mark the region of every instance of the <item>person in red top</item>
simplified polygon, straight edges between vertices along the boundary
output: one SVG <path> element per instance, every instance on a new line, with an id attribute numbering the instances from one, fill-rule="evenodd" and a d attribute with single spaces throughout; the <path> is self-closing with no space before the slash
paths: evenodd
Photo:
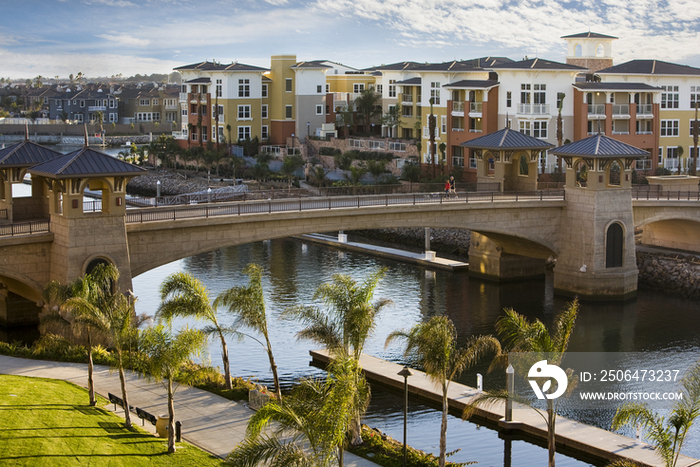
<path id="1" fill-rule="evenodd" d="M 446 180 L 444 188 L 445 188 L 445 198 L 448 198 L 451 189 L 451 185 L 450 180 Z"/>

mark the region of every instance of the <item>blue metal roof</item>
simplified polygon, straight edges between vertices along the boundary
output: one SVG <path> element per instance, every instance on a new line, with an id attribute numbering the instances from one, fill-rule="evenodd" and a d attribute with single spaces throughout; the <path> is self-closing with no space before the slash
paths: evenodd
<path id="1" fill-rule="evenodd" d="M 5 167 L 30 167 L 62 156 L 63 154 L 27 140 L 17 143 L 0 150 L 0 166 Z"/>
<path id="2" fill-rule="evenodd" d="M 648 156 L 650 153 L 646 151 L 604 135 L 596 135 L 553 149 L 549 153 L 560 156 L 578 156 L 598 158 L 631 157 L 635 157 Z"/>
<path id="3" fill-rule="evenodd" d="M 508 128 L 503 129 L 460 144 L 463 147 L 477 149 L 499 149 L 503 150 L 526 149 L 538 149 L 542 150 L 554 147 L 552 144 Z"/>
<path id="4" fill-rule="evenodd" d="M 128 163 L 124 162 L 113 157 L 88 147 L 85 147 L 78 150 L 49 161 L 38 165 L 29 169 L 30 173 L 52 178 L 56 178 L 60 179 L 65 178 L 105 176 L 133 176 L 143 174 L 147 170 Z"/>

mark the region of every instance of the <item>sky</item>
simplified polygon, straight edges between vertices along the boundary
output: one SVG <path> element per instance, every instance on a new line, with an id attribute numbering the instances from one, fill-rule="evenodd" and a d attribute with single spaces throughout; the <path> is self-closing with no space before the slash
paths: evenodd
<path id="1" fill-rule="evenodd" d="M 168 73 L 175 67 L 212 59 L 225 64 L 235 61 L 265 67 L 270 67 L 270 54 L 296 54 L 298 60 L 329 60 L 360 68 L 404 61 L 439 62 L 491 56 L 505 56 L 515 60 L 538 57 L 565 63 L 566 43 L 560 36 L 590 31 L 618 37 L 613 43 L 614 64 L 634 59 L 655 59 L 700 67 L 700 9 L 696 0 L 322 0 L 308 1 L 286 0 L 0 0 L 0 77 L 18 79 L 33 78 L 37 76 L 66 78 L 81 71 L 87 77 L 160 73 Z"/>

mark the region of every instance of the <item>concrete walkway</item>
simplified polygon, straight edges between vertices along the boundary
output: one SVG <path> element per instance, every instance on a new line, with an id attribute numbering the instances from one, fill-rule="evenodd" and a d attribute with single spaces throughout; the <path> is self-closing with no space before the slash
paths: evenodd
<path id="1" fill-rule="evenodd" d="M 245 406 L 206 391 L 181 385 L 175 393 L 175 418 L 182 423 L 182 435 L 185 440 L 219 457 L 223 458 L 243 440 L 247 423 L 253 412 Z M 83 387 L 87 386 L 87 364 L 55 362 L 0 356 L 0 374 L 5 374 L 56 379 L 69 381 Z M 157 416 L 167 413 L 167 396 L 165 388 L 160 384 L 142 379 L 132 372 L 127 372 L 126 381 L 129 404 L 134 407 L 138 407 Z M 108 367 L 96 365 L 94 372 L 95 391 L 107 399 L 108 392 L 122 397 L 118 372 Z M 370 467 L 378 465 L 349 453 L 345 454 L 345 465 L 352 467 Z M 141 426 L 141 420 L 132 413 L 132 423 Z M 154 433 L 154 427 L 147 422 L 144 428 Z"/>

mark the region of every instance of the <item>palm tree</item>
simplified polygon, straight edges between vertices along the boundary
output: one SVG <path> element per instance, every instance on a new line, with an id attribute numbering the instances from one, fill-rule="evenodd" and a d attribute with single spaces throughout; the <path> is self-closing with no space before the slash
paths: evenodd
<path id="1" fill-rule="evenodd" d="M 333 362 L 328 369 L 328 375 L 325 381 L 305 379 L 282 401 L 274 400 L 259 409 L 249 420 L 245 440 L 236 447 L 228 456 L 227 463 L 239 467 L 251 467 L 259 465 L 309 467 L 328 467 L 336 465 L 343 466 L 343 451 L 345 436 L 351 418 L 356 411 L 353 405 L 358 392 L 368 392 L 367 385 L 359 387 L 354 376 L 357 372 L 356 363 L 353 359 L 341 358 Z M 273 435 L 263 434 L 264 430 L 270 426 L 275 421 Z"/>
<path id="2" fill-rule="evenodd" d="M 291 187 L 293 175 L 296 170 L 304 166 L 304 158 L 300 155 L 288 155 L 284 157 L 283 162 L 281 169 L 282 174 L 286 176 L 288 180 L 289 191 L 291 192 Z"/>
<path id="3" fill-rule="evenodd" d="M 498 340 L 490 336 L 471 337 L 466 348 L 458 348 L 456 342 L 457 334 L 454 325 L 450 319 L 444 316 L 434 316 L 429 321 L 417 324 L 408 331 L 394 331 L 387 337 L 386 345 L 397 339 L 402 339 L 406 341 L 404 353 L 407 357 L 413 355 L 419 365 L 423 367 L 427 377 L 442 389 L 442 417 L 440 437 L 439 467 L 444 467 L 446 460 L 446 439 L 448 407 L 448 400 L 447 393 L 452 379 L 459 376 L 464 370 L 472 366 L 486 353 L 493 352 L 498 354 L 502 351 Z"/>
<path id="4" fill-rule="evenodd" d="M 320 187 L 326 186 L 328 182 L 325 171 L 323 167 L 317 166 L 309 173 L 308 178 L 311 184 L 315 186 Z"/>
<path id="5" fill-rule="evenodd" d="M 574 299 L 564 310 L 555 317 L 552 333 L 538 318 L 532 322 L 512 309 L 505 309 L 505 315 L 497 320 L 496 329 L 501 338 L 503 350 L 498 360 L 505 358 L 508 352 L 531 352 L 535 353 L 531 363 L 545 359 L 551 365 L 560 365 L 568 346 L 578 313 L 579 306 L 578 299 Z M 555 400 L 547 398 L 547 417 L 538 412 L 545 420 L 548 431 L 548 467 L 555 467 L 556 440 L 555 436 L 557 407 Z M 513 396 L 504 391 L 495 391 L 482 393 L 474 399 L 464 412 L 463 417 L 467 419 L 477 405 L 490 403 L 496 400 L 504 400 Z M 576 381 L 572 377 L 572 370 L 566 370 L 567 375 L 570 379 L 567 391 L 571 392 L 576 387 Z M 528 401 L 518 399 L 519 403 Z M 523 372 L 527 370 L 515 368 Z"/>
<path id="6" fill-rule="evenodd" d="M 375 88 L 372 86 L 361 91 L 360 96 L 355 99 L 354 104 L 362 119 L 365 127 L 365 133 L 369 133 L 371 120 L 373 116 L 381 115 L 381 108 L 376 104 L 381 101 L 381 95 L 375 92 Z"/>
<path id="7" fill-rule="evenodd" d="M 244 334 L 257 342 L 264 347 L 267 353 L 273 375 L 276 397 L 281 401 L 281 391 L 277 369 L 268 332 L 265 304 L 262 285 L 262 268 L 255 264 L 250 264 L 242 271 L 249 276 L 249 283 L 247 287 L 239 286 L 233 287 L 221 293 L 214 302 L 214 309 L 224 305 L 236 318 L 233 328 L 245 327 L 254 330 L 263 335 L 265 343 L 249 335 Z"/>
<path id="8" fill-rule="evenodd" d="M 375 185 L 377 185 L 380 177 L 385 171 L 386 161 L 382 160 L 367 160 L 367 169 L 369 173 L 371 173 L 374 179 Z"/>
<path id="9" fill-rule="evenodd" d="M 156 313 L 156 318 L 165 320 L 170 324 L 175 317 L 189 317 L 203 320 L 209 323 L 202 331 L 208 335 L 216 335 L 221 342 L 226 389 L 232 389 L 229 357 L 225 335 L 233 333 L 232 329 L 222 326 L 218 321 L 216 307 L 212 305 L 207 288 L 200 280 L 187 273 L 178 272 L 170 275 L 164 280 L 160 287 L 161 303 Z"/>
<path id="10" fill-rule="evenodd" d="M 360 386 L 364 377 L 359 366 L 359 362 L 366 340 L 375 328 L 377 316 L 383 308 L 392 303 L 389 299 L 380 299 L 372 303 L 373 294 L 379 281 L 386 274 L 386 269 L 380 269 L 359 284 L 348 275 L 334 275 L 331 283 L 322 284 L 315 292 L 314 300 L 321 299 L 328 308 L 327 314 L 315 307 L 296 307 L 286 310 L 282 315 L 299 321 L 306 327 L 296 335 L 298 339 L 307 339 L 323 345 L 338 358 L 351 358 L 357 362 L 356 384 Z M 369 393 L 365 396 L 358 392 L 354 404 L 357 410 L 351 424 L 352 445 L 362 444 L 361 431 L 361 416 L 369 401 Z"/>
<path id="11" fill-rule="evenodd" d="M 398 102 L 395 106 L 390 106 L 387 112 L 381 119 L 381 123 L 389 127 L 390 129 L 389 137 L 398 137 L 398 130 L 400 130 L 401 124 L 401 106 Z M 397 129 L 397 134 L 394 133 L 393 129 Z"/>
<path id="12" fill-rule="evenodd" d="M 675 467 L 678 461 L 680 453 L 688 433 L 694 422 L 700 415 L 700 364 L 696 364 L 682 379 L 682 399 L 678 399 L 667 419 L 650 410 L 646 404 L 636 403 L 627 403 L 618 409 L 612 421 L 612 429 L 617 430 L 626 425 L 633 426 L 640 426 L 646 430 L 646 435 L 655 447 L 656 453 L 662 458 L 665 467 Z"/>
<path id="13" fill-rule="evenodd" d="M 141 333 L 139 342 L 140 348 L 148 358 L 145 362 L 144 375 L 157 381 L 165 380 L 164 385 L 167 389 L 169 422 L 168 427 L 168 453 L 175 453 L 174 394 L 177 387 L 173 388 L 173 380 L 180 375 L 180 367 L 193 356 L 199 355 L 202 351 L 206 344 L 206 335 L 198 330 L 191 330 L 186 327 L 175 336 L 163 326 L 159 325 L 145 330 Z"/>

